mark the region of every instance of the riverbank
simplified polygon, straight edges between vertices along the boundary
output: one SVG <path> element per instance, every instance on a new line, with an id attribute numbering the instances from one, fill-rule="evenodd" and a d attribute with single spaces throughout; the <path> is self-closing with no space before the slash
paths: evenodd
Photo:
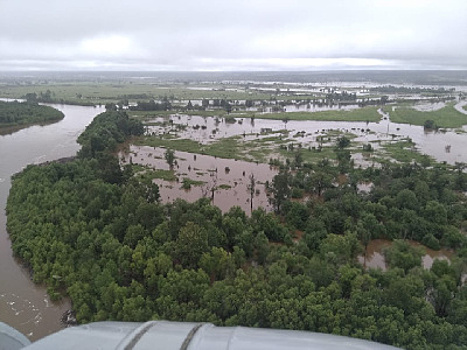
<path id="1" fill-rule="evenodd" d="M 53 107 L 23 102 L 16 102 L 18 101 L 8 102 L 0 101 L 0 135 L 10 134 L 33 125 L 46 125 L 60 121 L 64 118 L 64 114 Z"/>
<path id="2" fill-rule="evenodd" d="M 6 229 L 5 207 L 11 184 L 10 180 L 11 176 L 18 173 L 29 164 L 38 164 L 75 156 L 80 147 L 76 142 L 77 136 L 94 117 L 98 113 L 103 110 L 101 108 L 60 105 L 51 106 L 61 111 L 65 116 L 61 121 L 41 126 L 35 125 L 27 127 L 7 135 L 0 135 L 0 157 L 1 161 L 0 172 L 0 267 L 0 320 L 14 327 L 33 341 L 44 337 L 65 327 L 60 320 L 64 312 L 71 308 L 70 301 L 66 298 L 59 302 L 53 302 L 48 295 L 46 287 L 33 283 L 28 269 L 23 267 L 12 255 L 11 242 Z"/>

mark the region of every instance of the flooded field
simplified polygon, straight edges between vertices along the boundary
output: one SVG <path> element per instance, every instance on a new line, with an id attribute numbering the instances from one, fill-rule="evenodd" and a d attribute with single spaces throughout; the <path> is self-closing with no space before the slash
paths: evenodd
<path id="1" fill-rule="evenodd" d="M 366 250 L 364 255 L 358 258 L 359 262 L 366 268 L 379 268 L 383 270 L 387 270 L 387 264 L 384 255 L 384 249 L 390 247 L 393 241 L 382 239 L 375 239 L 370 242 Z M 409 241 L 410 244 L 415 247 L 422 247 L 425 253 L 422 258 L 422 266 L 426 269 L 430 269 L 435 259 L 450 261 L 454 253 L 443 248 L 437 251 L 428 248 L 415 241 Z"/>
<path id="2" fill-rule="evenodd" d="M 239 206 L 249 214 L 252 208 L 264 207 L 267 211 L 271 209 L 265 190 L 265 182 L 270 180 L 278 171 L 266 164 L 259 164 L 237 160 L 215 158 L 211 156 L 180 152 L 175 152 L 176 164 L 173 170 L 174 180 L 169 182 L 155 177 L 154 182 L 158 184 L 162 202 L 168 203 L 179 197 L 192 202 L 200 198 L 205 197 L 211 198 L 214 205 L 218 206 L 222 211 L 226 212 L 233 206 Z M 165 149 L 145 146 L 130 146 L 129 151 L 119 154 L 125 165 L 130 162 L 146 167 L 142 172 L 159 169 L 170 172 L 170 168 L 164 157 Z M 249 188 L 251 175 L 253 175 L 255 184 L 253 200 L 251 202 L 251 193 Z M 186 183 L 190 183 L 189 189 L 184 189 L 184 178 Z"/>
<path id="3" fill-rule="evenodd" d="M 186 152 L 176 151 L 177 162 L 170 181 L 162 176 L 155 176 L 155 181 L 160 187 L 161 200 L 168 203 L 179 197 L 191 201 L 207 196 L 224 211 L 235 205 L 242 207 L 246 212 L 250 212 L 249 176 L 253 175 L 256 181 L 255 194 L 253 198 L 253 208 L 262 207 L 271 210 L 266 193 L 264 183 L 271 180 L 278 171 L 265 164 L 274 157 L 285 160 L 283 151 L 299 148 L 303 150 L 305 158 L 331 156 L 337 138 L 344 135 L 353 140 L 350 149 L 356 166 L 378 166 L 380 159 L 391 159 L 392 155 L 385 147 L 395 143 L 408 143 L 405 150 L 413 155 L 427 154 L 437 161 L 444 161 L 451 164 L 458 162 L 467 162 L 467 152 L 464 151 L 467 144 L 467 127 L 436 132 L 426 130 L 421 126 L 394 123 L 390 121 L 390 116 L 379 109 L 381 119 L 377 122 L 325 121 L 308 121 L 262 119 L 259 114 L 255 118 L 207 117 L 177 113 L 162 117 L 145 116 L 146 134 L 151 136 L 145 140 L 155 141 L 155 146 L 133 145 L 121 157 L 122 162 L 142 165 L 148 169 L 144 171 L 171 170 L 163 157 L 167 147 L 177 150 L 177 145 L 170 142 L 188 140 L 193 147 L 181 148 Z M 232 148 L 230 152 L 215 152 L 214 147 L 229 139 Z M 425 109 L 441 109 L 444 103 L 425 104 L 418 105 Z M 371 144 L 372 153 L 362 153 L 362 146 Z M 207 154 L 221 154 L 218 158 Z M 328 148 L 327 152 L 317 153 Z"/>
<path id="4" fill-rule="evenodd" d="M 467 162 L 467 153 L 465 149 L 467 142 L 467 125 L 461 128 L 438 131 L 428 131 L 422 126 L 395 123 L 391 122 L 389 115 L 379 110 L 381 117 L 379 122 L 312 121 L 280 120 L 261 119 L 259 114 L 256 119 L 242 118 L 227 121 L 224 117 L 206 117 L 175 114 L 165 118 L 161 117 L 148 120 L 148 132 L 157 135 L 169 135 L 173 138 L 193 140 L 202 144 L 208 144 L 219 139 L 242 135 L 244 142 L 269 137 L 272 133 L 287 132 L 285 140 L 305 148 L 318 147 L 323 140 L 320 136 L 326 135 L 330 132 L 351 133 L 354 137 L 353 141 L 362 144 L 360 145 L 371 143 L 373 148 L 379 148 L 381 143 L 394 142 L 399 140 L 410 139 L 415 143 L 415 150 L 422 154 L 426 154 L 432 157 L 437 161 L 444 161 L 451 164 L 458 162 Z"/>

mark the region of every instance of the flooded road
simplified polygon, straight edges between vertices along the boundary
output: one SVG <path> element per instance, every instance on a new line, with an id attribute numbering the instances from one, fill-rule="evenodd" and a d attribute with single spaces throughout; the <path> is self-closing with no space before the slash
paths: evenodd
<path id="1" fill-rule="evenodd" d="M 51 302 L 46 292 L 46 287 L 35 285 L 30 278 L 29 271 L 21 266 L 12 256 L 11 245 L 6 229 L 6 218 L 4 209 L 11 184 L 10 177 L 21 170 L 29 164 L 35 164 L 75 155 L 80 146 L 76 142 L 77 137 L 98 113 L 103 112 L 103 108 L 61 105 L 51 105 L 65 113 L 65 118 L 59 122 L 45 126 L 34 126 L 6 135 L 0 136 L 0 321 L 4 322 L 17 329 L 30 339 L 35 340 L 57 331 L 62 327 L 60 320 L 63 313 L 70 308 L 69 300 L 65 300 L 56 304 Z"/>

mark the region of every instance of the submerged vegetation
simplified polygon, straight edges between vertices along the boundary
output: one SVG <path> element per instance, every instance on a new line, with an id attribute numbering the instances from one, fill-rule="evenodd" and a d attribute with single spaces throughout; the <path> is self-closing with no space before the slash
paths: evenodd
<path id="1" fill-rule="evenodd" d="M 281 172 L 265 185 L 276 213 L 268 213 L 262 209 L 253 210 L 250 217 L 237 206 L 224 213 L 205 197 L 192 204 L 179 199 L 169 204 L 160 204 L 158 188 L 151 179 L 165 175 L 131 164 L 121 167 L 115 154 L 116 145 L 144 132 L 144 126 L 121 111 L 108 111 L 96 117 L 78 140 L 83 146 L 77 159 L 71 162 L 28 167 L 14 178 L 7 205 L 8 227 L 14 253 L 30 266 L 35 282 L 47 284 L 51 297 L 70 296 L 79 322 L 106 320 L 145 321 L 151 319 L 212 322 L 218 325 L 237 325 L 307 330 L 346 335 L 414 349 L 460 349 L 467 344 L 467 291 L 463 277 L 467 272 L 467 209 L 466 205 L 467 177 L 461 164 L 452 167 L 415 162 L 402 164 L 384 163 L 382 167 L 355 168 L 349 150 L 353 143 L 349 135 L 336 134 L 326 152 L 333 153 L 333 160 L 309 161 L 299 148 L 286 146 L 287 162 L 275 161 Z M 357 259 L 369 242 L 376 237 L 396 241 L 386 253 L 390 268 L 386 271 L 364 268 Z M 434 249 L 446 247 L 456 252 L 450 262 L 436 260 L 428 271 L 421 266 L 421 254 L 406 245 L 409 238 Z M 191 140 L 169 140 L 153 137 L 158 146 L 195 152 L 210 148 Z M 224 157 L 237 146 L 238 138 L 222 140 L 213 153 Z M 359 192 L 359 183 L 372 183 L 370 192 Z M 173 151 L 166 151 L 166 160 L 174 165 Z M 199 185 L 186 177 L 181 186 Z"/>

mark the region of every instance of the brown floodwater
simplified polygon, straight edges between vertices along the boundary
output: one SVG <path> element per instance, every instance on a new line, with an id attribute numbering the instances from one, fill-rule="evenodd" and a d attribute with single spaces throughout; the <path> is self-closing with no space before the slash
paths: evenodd
<path id="1" fill-rule="evenodd" d="M 44 287 L 33 283 L 28 269 L 12 256 L 11 244 L 6 229 L 6 218 L 4 209 L 11 184 L 10 177 L 21 170 L 29 164 L 35 164 L 75 155 L 80 146 L 76 142 L 77 137 L 98 113 L 103 112 L 102 108 L 75 106 L 52 105 L 65 114 L 65 119 L 53 124 L 44 126 L 34 126 L 6 135 L 0 135 L 0 300 L 0 321 L 8 324 L 27 336 L 31 340 L 36 340 L 63 328 L 61 321 L 62 314 L 71 307 L 69 300 L 65 299 L 58 303 L 52 303 Z"/>
<path id="2" fill-rule="evenodd" d="M 355 141 L 363 143 L 372 143 L 374 148 L 378 148 L 377 141 L 397 140 L 409 137 L 416 143 L 416 149 L 434 157 L 437 161 L 456 162 L 467 162 L 467 152 L 463 152 L 467 145 L 467 125 L 463 129 L 466 133 L 457 133 L 453 131 L 434 133 L 425 131 L 422 126 L 392 123 L 388 115 L 379 110 L 381 117 L 380 122 L 306 121 L 260 119 L 260 114 L 255 119 L 235 118 L 235 123 L 228 123 L 224 117 L 204 117 L 192 115 L 174 114 L 166 118 L 160 117 L 150 121 L 156 125 L 148 126 L 148 132 L 156 134 L 169 133 L 181 139 L 190 139 L 205 145 L 227 137 L 240 136 L 246 141 L 270 137 L 271 133 L 277 133 L 286 130 L 289 134 L 283 134 L 283 138 L 292 141 L 296 144 L 301 143 L 303 147 L 318 147 L 320 142 L 318 138 L 331 132 L 351 133 L 356 135 Z M 176 167 L 177 181 L 172 182 L 156 179 L 155 181 L 160 187 L 162 202 L 170 202 L 177 198 L 183 198 L 189 201 L 194 201 L 202 197 L 213 197 L 213 203 L 225 211 L 237 204 L 248 212 L 250 196 L 247 188 L 249 175 L 254 174 L 258 183 L 256 187 L 259 191 L 254 195 L 253 208 L 260 206 L 271 210 L 262 182 L 270 181 L 277 171 L 264 164 L 257 164 L 183 152 L 175 152 L 179 162 Z M 164 148 L 156 148 L 131 146 L 131 150 L 124 158 L 126 162 L 132 161 L 155 169 L 170 169 L 164 159 Z M 371 158 L 366 158 L 360 153 L 356 153 L 352 156 L 357 164 L 364 166 L 376 165 Z M 203 182 L 201 186 L 192 186 L 189 191 L 181 188 L 184 177 Z M 422 104 L 427 109 L 437 109 L 438 105 Z M 448 153 L 446 146 L 450 146 Z M 217 188 L 213 193 L 212 188 Z M 226 172 L 227 167 L 230 171 Z"/>
<path id="3" fill-rule="evenodd" d="M 260 119 L 260 113 L 255 119 L 237 118 L 235 123 L 227 123 L 224 118 L 193 116 L 181 114 L 174 114 L 167 118 L 155 118 L 151 122 L 166 123 L 163 125 L 149 126 L 149 132 L 159 133 L 176 132 L 177 137 L 184 139 L 191 139 L 204 144 L 227 137 L 245 135 L 245 140 L 272 136 L 269 134 L 261 134 L 262 131 L 278 132 L 286 129 L 289 133 L 287 138 L 296 143 L 300 142 L 304 147 L 319 147 L 318 136 L 326 135 L 330 131 L 348 132 L 356 135 L 355 141 L 363 143 L 371 143 L 374 148 L 378 147 L 376 142 L 411 138 L 416 145 L 416 149 L 421 153 L 429 155 L 439 161 L 445 161 L 451 164 L 458 162 L 467 162 L 467 124 L 456 130 L 448 130 L 441 132 L 428 132 L 421 126 L 406 124 L 391 123 L 389 116 L 380 110 L 381 120 L 377 122 L 313 121 L 300 121 L 290 120 L 286 121 L 265 119 Z M 373 164 L 362 159 L 360 163 L 364 166 Z M 358 155 L 353 158 L 359 162 Z M 294 137 L 299 132 L 300 136 Z M 438 107 L 435 103 L 433 108 Z M 463 101 L 457 105 L 462 105 Z"/>
<path id="4" fill-rule="evenodd" d="M 269 165 L 230 159 L 223 159 L 210 156 L 176 151 L 175 155 L 177 163 L 174 169 L 178 181 L 165 181 L 157 178 L 153 181 L 158 184 L 162 202 L 166 203 L 171 202 L 177 198 L 181 198 L 191 202 L 203 197 L 212 198 L 212 203 L 217 206 L 224 212 L 228 211 L 232 206 L 240 206 L 246 213 L 250 213 L 251 207 L 250 199 L 251 195 L 248 188 L 251 174 L 255 179 L 255 193 L 253 197 L 253 209 L 260 207 L 271 210 L 266 193 L 264 182 L 269 181 L 277 174 L 277 170 Z M 124 158 L 123 163 L 129 163 L 130 159 L 135 164 L 139 164 L 154 169 L 171 170 L 164 157 L 165 149 L 145 146 L 137 146 L 131 145 L 129 151 L 119 156 Z M 184 178 L 202 182 L 199 186 L 193 184 L 189 190 L 182 189 L 182 183 Z"/>
<path id="5" fill-rule="evenodd" d="M 368 245 L 364 255 L 358 257 L 359 262 L 367 268 L 379 268 L 383 270 L 387 270 L 387 265 L 383 253 L 384 249 L 392 245 L 392 241 L 384 239 L 376 239 L 371 241 Z M 425 254 L 422 258 L 422 266 L 426 269 L 430 269 L 435 259 L 450 261 L 453 255 L 453 252 L 445 249 L 441 249 L 438 251 L 433 250 L 417 242 L 408 240 L 408 241 L 412 246 L 424 248 Z"/>

